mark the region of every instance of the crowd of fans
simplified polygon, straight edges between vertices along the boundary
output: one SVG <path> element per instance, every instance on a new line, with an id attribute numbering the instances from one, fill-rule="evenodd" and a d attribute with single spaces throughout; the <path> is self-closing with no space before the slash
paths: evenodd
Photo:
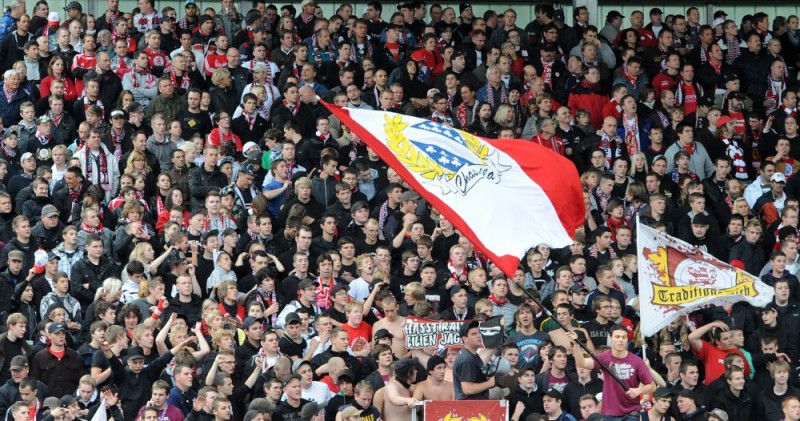
<path id="1" fill-rule="evenodd" d="M 797 119 L 799 38 L 797 16 L 746 15 L 737 23 L 720 10 L 704 25 L 695 6 L 680 15 L 609 12 L 602 27 L 591 26 L 588 8 L 576 7 L 570 19 L 547 3 L 535 6 L 535 20 L 520 28 L 513 9 L 476 16 L 468 2 L 454 8 L 417 1 L 389 7 L 374 1 L 358 12 L 344 3 L 329 17 L 311 0 L 280 7 L 258 0 L 242 12 L 229 0 L 201 11 L 194 2 L 157 11 L 150 0 L 127 12 L 110 0 L 104 13 L 90 16 L 76 0 L 57 12 L 39 0 L 29 16 L 25 0 L 12 0 L 0 18 L 0 136 L 0 323 L 0 412 L 7 421 L 92 420 L 101 408 L 115 421 L 407 420 L 423 401 L 506 399 L 511 420 L 800 420 L 800 299 L 798 243 L 800 144 Z M 380 110 L 425 118 L 488 138 L 522 138 L 550 149 L 572 161 L 582 176 L 586 220 L 569 248 L 533 247 L 513 277 L 505 276 L 351 130 L 324 107 L 321 100 L 343 107 Z M 755 275 L 775 289 L 775 301 L 763 309 L 740 303 L 693 312 L 644 341 L 639 333 L 636 224 L 661 230 Z M 461 349 L 406 349 L 403 327 L 408 317 L 463 321 Z M 476 320 L 502 315 L 508 336 L 500 349 L 485 349 Z M 475 206 L 528 206 L 509 202 Z M 699 285 L 715 279 L 694 274 Z"/>

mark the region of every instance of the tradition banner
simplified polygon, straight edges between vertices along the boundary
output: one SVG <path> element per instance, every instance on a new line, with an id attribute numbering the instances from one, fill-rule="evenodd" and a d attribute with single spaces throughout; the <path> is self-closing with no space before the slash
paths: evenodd
<path id="1" fill-rule="evenodd" d="M 646 336 L 652 336 L 675 319 L 703 307 L 730 304 L 741 301 L 746 301 L 756 307 L 762 307 L 773 301 L 774 289 L 759 280 L 759 278 L 719 260 L 702 250 L 676 238 L 655 230 L 643 224 L 637 224 L 637 232 L 639 297 L 642 333 Z"/>

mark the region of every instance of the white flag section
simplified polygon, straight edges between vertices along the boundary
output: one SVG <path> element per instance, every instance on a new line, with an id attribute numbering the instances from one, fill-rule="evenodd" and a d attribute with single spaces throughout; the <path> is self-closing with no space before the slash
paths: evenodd
<path id="1" fill-rule="evenodd" d="M 556 248 L 569 245 L 575 229 L 583 222 L 582 195 L 574 165 L 568 160 L 531 142 L 516 140 L 486 140 L 432 121 L 388 112 L 337 108 L 330 105 L 329 109 L 394 169 L 420 194 L 444 214 L 463 233 L 491 258 L 504 272 L 513 274 L 521 258 L 531 247 L 544 243 Z"/>
<path id="2" fill-rule="evenodd" d="M 92 421 L 108 421 L 105 399 L 103 399 L 100 404 L 100 406 L 93 416 L 91 420 Z M 115 421 L 119 421 L 121 420 L 117 420 Z"/>
<path id="3" fill-rule="evenodd" d="M 754 276 L 717 259 L 694 246 L 669 235 L 663 234 L 643 224 L 637 224 L 637 246 L 639 270 L 638 274 L 641 326 L 642 333 L 646 336 L 652 336 L 677 318 L 703 307 L 730 304 L 741 301 L 746 301 L 757 307 L 762 307 L 773 301 L 774 289 Z"/>

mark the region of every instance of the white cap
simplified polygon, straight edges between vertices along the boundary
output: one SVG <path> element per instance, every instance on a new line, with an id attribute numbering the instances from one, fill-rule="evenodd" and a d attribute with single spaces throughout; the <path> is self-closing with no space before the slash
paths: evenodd
<path id="1" fill-rule="evenodd" d="M 59 13 L 55 11 L 51 11 L 48 16 L 48 22 L 60 22 L 60 17 Z"/>

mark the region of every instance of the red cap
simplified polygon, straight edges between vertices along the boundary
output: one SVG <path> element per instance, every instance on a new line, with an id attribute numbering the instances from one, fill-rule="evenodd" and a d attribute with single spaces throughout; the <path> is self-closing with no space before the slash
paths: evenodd
<path id="1" fill-rule="evenodd" d="M 726 115 L 723 115 L 717 120 L 716 124 L 716 128 L 719 128 L 726 124 L 734 122 L 734 119 Z"/>
<path id="2" fill-rule="evenodd" d="M 743 270 L 745 270 L 745 265 L 743 261 L 736 259 L 735 259 L 730 262 L 730 265 L 736 268 Z"/>

